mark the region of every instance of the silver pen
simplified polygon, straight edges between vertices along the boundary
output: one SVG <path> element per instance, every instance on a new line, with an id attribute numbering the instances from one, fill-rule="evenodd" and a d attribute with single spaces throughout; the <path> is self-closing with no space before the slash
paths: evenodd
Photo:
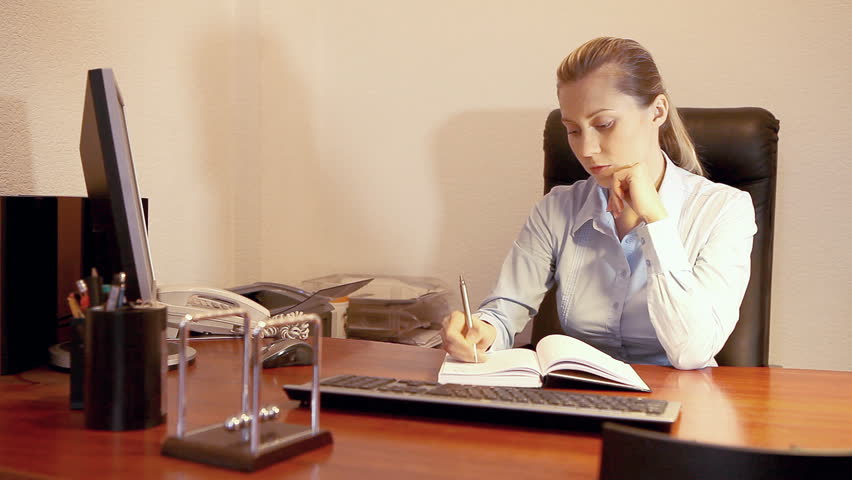
<path id="1" fill-rule="evenodd" d="M 113 311 L 122 307 L 124 303 L 124 299 L 126 284 L 126 274 L 123 272 L 119 272 L 114 275 L 113 280 L 104 309 L 106 311 Z"/>
<path id="2" fill-rule="evenodd" d="M 467 327 L 469 332 L 473 327 L 471 313 L 467 291 L 464 279 L 462 274 L 459 278 L 460 284 L 460 288 L 464 312 Z M 477 351 L 476 344 L 473 344 L 474 361 L 478 364 L 478 356 Z"/>

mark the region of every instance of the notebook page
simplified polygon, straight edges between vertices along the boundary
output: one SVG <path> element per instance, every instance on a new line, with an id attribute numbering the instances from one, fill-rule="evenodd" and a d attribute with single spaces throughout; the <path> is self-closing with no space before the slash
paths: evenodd
<path id="1" fill-rule="evenodd" d="M 535 352 L 527 349 L 510 349 L 487 353 L 487 361 L 479 363 L 472 363 L 462 362 L 454 359 L 448 354 L 446 355 L 440 371 L 440 375 L 458 375 L 469 376 L 499 374 L 507 375 L 518 374 L 526 376 L 530 375 L 539 376 L 540 374 L 538 361 Z"/>
<path id="2" fill-rule="evenodd" d="M 614 358 L 603 352 L 581 341 L 565 335 L 551 335 L 541 340 L 537 346 L 539 359 L 542 366 L 543 374 L 562 368 L 575 368 L 633 385 L 648 387 L 630 365 Z"/>

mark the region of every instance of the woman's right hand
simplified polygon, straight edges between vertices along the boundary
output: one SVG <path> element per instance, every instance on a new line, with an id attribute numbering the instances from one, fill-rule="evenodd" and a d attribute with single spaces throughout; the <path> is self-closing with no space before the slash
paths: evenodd
<path id="1" fill-rule="evenodd" d="M 464 313 L 455 311 L 443 319 L 441 334 L 443 349 L 449 353 L 455 359 L 467 362 L 475 362 L 473 350 L 473 344 L 477 349 L 477 356 L 480 363 L 487 360 L 485 352 L 494 342 L 496 338 L 496 328 L 490 324 L 481 320 L 478 315 L 472 315 L 472 328 L 467 329 Z"/>

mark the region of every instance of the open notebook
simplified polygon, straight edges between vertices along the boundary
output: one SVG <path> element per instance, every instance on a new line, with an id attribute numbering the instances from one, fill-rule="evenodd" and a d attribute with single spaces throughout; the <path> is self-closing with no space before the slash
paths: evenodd
<path id="1" fill-rule="evenodd" d="M 565 335 L 550 335 L 539 341 L 536 351 L 520 348 L 492 352 L 488 354 L 488 361 L 481 363 L 459 362 L 447 355 L 440 369 L 438 379 L 439 383 L 455 383 L 494 386 L 541 387 L 545 379 L 576 381 L 650 393 L 650 389 L 629 364 L 622 362 L 579 340 Z"/>

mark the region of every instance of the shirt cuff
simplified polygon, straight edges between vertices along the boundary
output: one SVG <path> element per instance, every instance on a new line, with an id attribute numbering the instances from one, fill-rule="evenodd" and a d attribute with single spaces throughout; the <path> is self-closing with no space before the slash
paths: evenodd
<path id="1" fill-rule="evenodd" d="M 641 248 L 646 259 L 646 264 L 649 274 L 658 274 L 673 271 L 692 270 L 681 239 L 677 229 L 677 223 L 672 217 L 667 218 L 641 226 L 637 230 Z"/>
<path id="2" fill-rule="evenodd" d="M 508 341 L 508 332 L 504 325 L 497 319 L 484 312 L 478 312 L 473 315 L 479 316 L 480 320 L 491 325 L 495 328 L 496 332 L 495 340 L 492 344 L 486 351 L 487 352 L 503 350 L 511 348 L 511 342 Z"/>

